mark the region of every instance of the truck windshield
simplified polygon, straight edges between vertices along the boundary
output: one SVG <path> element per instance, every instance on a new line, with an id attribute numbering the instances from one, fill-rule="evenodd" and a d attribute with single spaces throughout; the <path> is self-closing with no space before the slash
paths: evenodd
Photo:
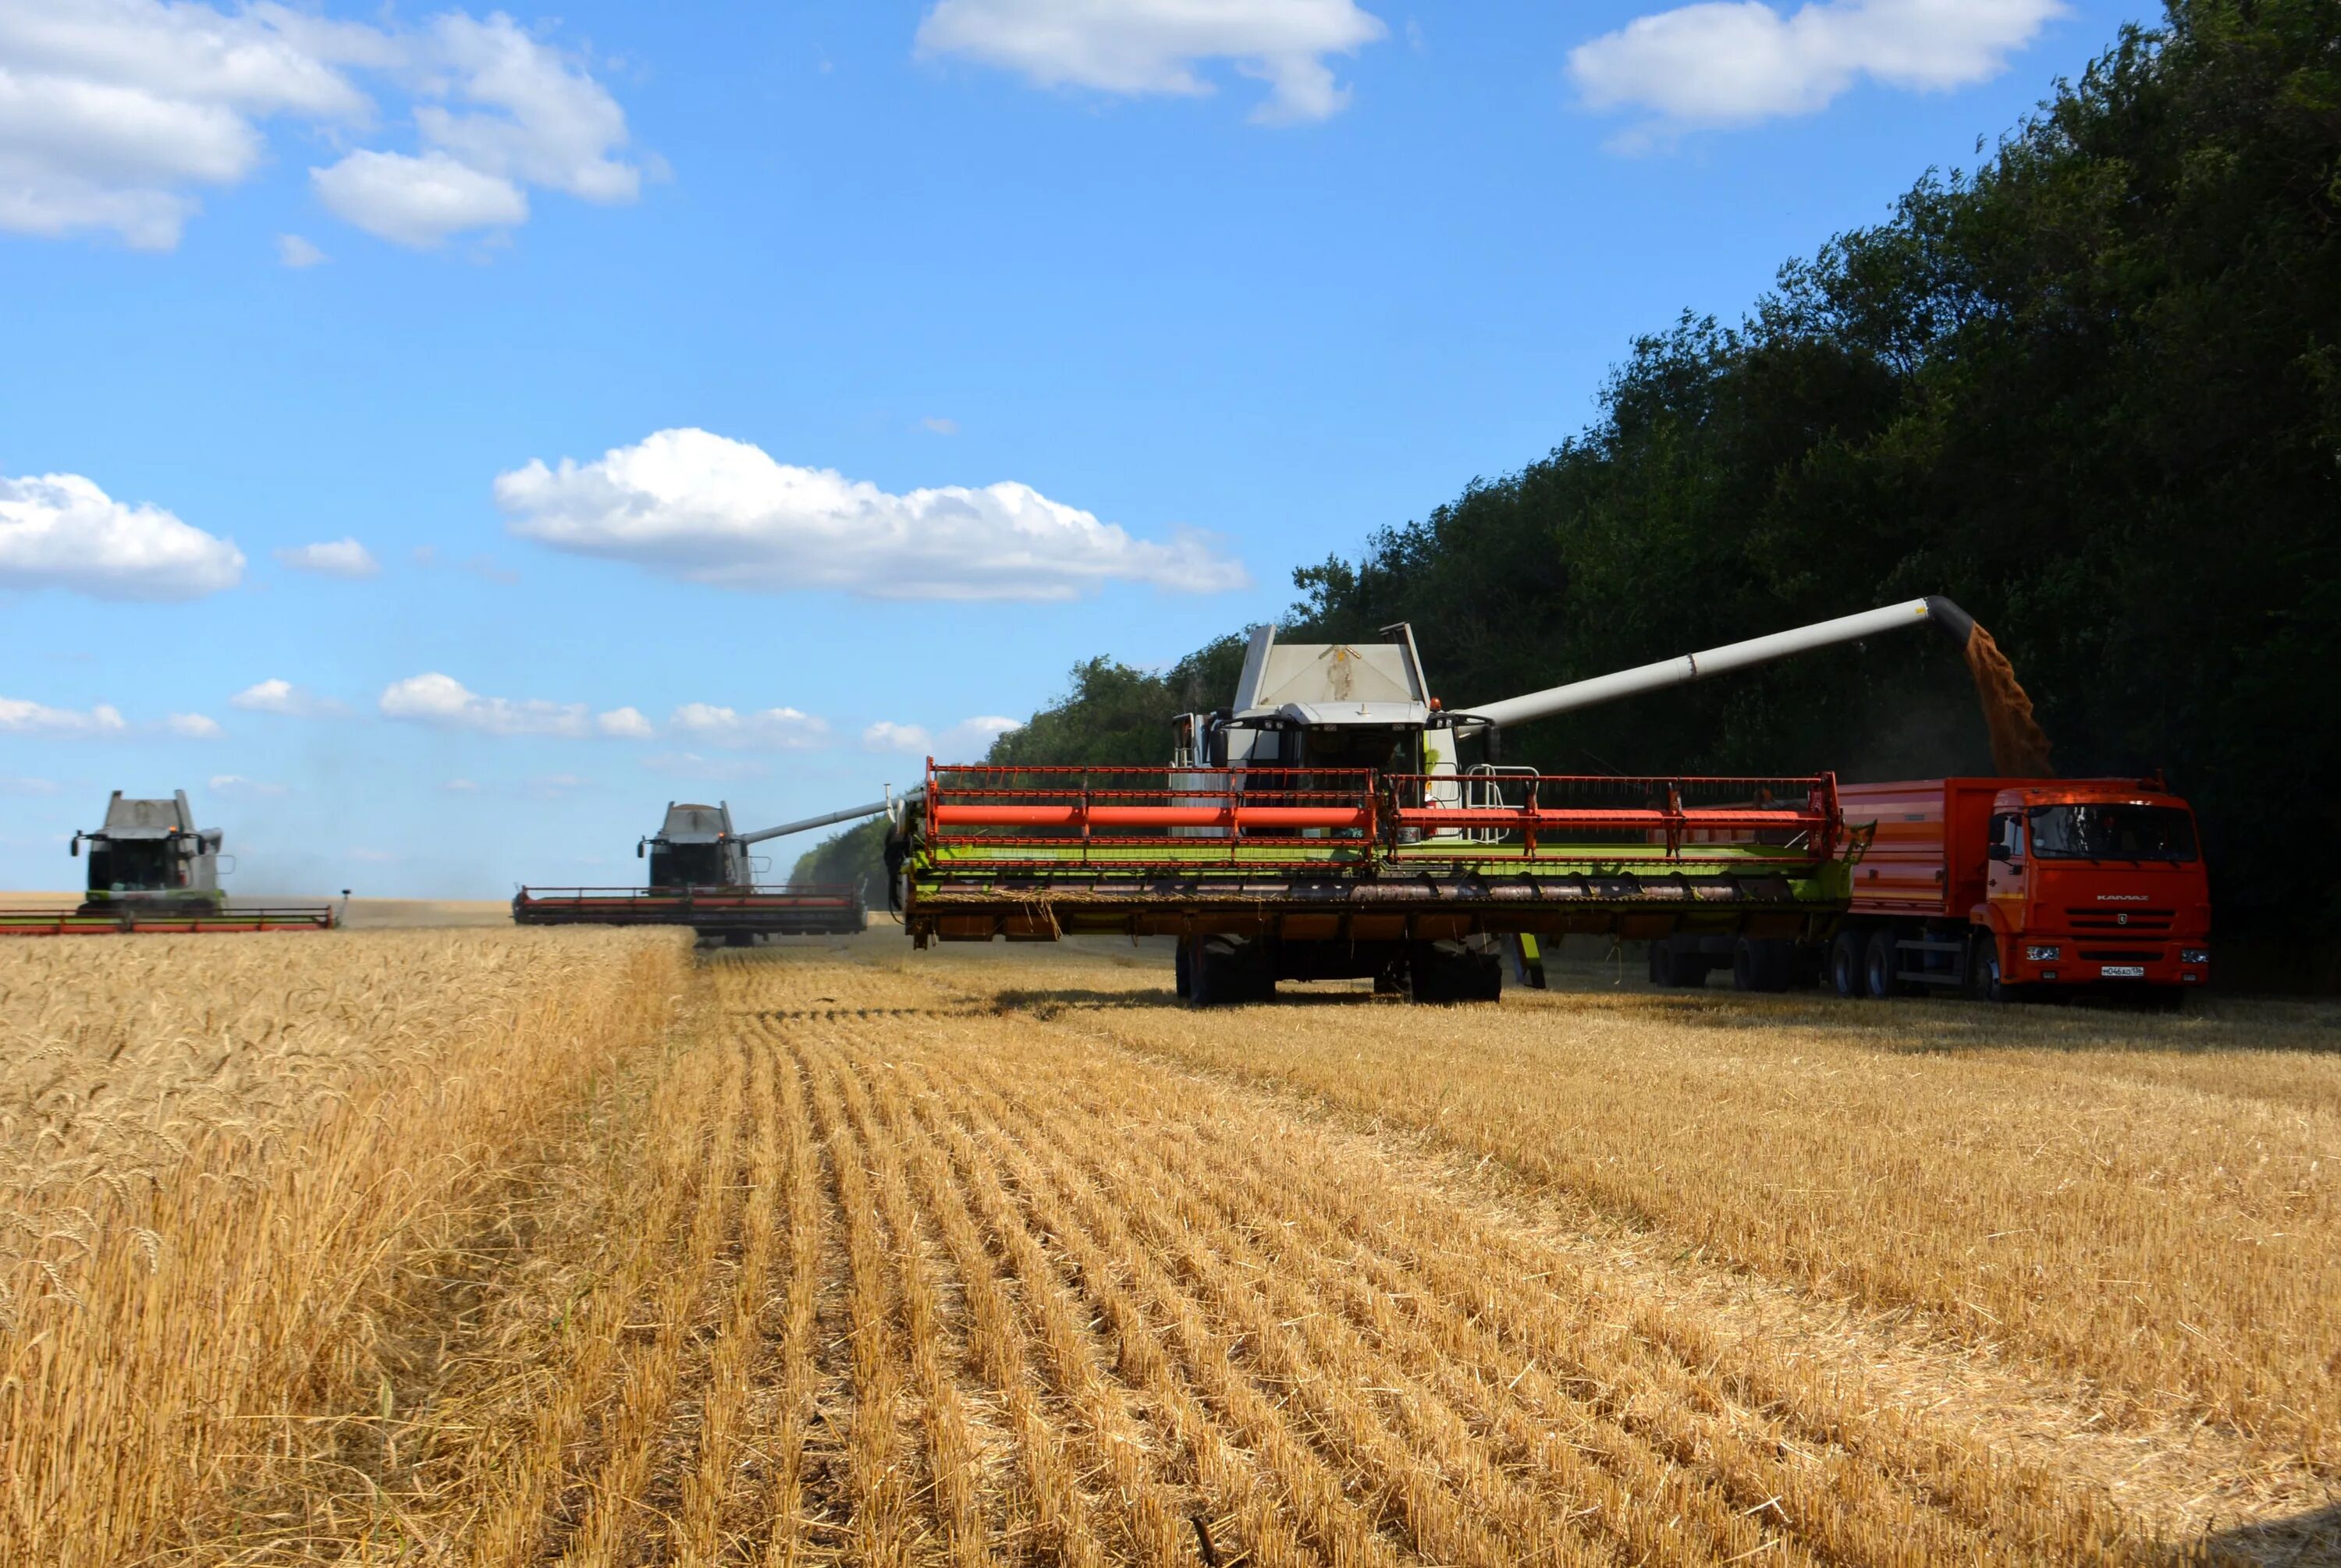
<path id="1" fill-rule="evenodd" d="M 2033 854 L 2043 859 L 2110 859 L 2192 862 L 2198 852 L 2190 814 L 2175 808 L 2103 803 L 2036 808 L 2029 812 Z"/>

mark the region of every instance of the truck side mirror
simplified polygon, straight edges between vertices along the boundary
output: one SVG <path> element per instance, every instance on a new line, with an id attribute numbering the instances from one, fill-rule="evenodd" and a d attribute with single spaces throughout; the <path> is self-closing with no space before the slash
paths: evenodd
<path id="1" fill-rule="evenodd" d="M 2004 842 L 1995 841 L 1988 846 L 1987 856 L 1990 860 L 1997 862 L 2009 862 L 2012 858 L 2012 852 L 2009 846 Z"/>
<path id="2" fill-rule="evenodd" d="M 70 854 L 72 858 L 79 858 L 83 836 L 80 832 L 76 832 L 71 840 Z"/>
<path id="3" fill-rule="evenodd" d="M 637 856 L 638 859 L 645 858 L 646 853 L 645 841 L 638 840 L 637 850 Z"/>

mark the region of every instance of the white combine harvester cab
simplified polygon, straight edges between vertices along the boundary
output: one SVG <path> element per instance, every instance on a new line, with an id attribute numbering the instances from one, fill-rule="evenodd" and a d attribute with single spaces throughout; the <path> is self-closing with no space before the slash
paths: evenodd
<path id="1" fill-rule="evenodd" d="M 1273 789 L 1273 779 L 1333 771 L 1369 769 L 1380 775 L 1430 775 L 1456 781 L 1430 786 L 1434 804 L 1459 805 L 1464 796 L 1452 731 L 1438 725 L 1439 708 L 1429 687 L 1410 624 L 1384 627 L 1382 643 L 1281 643 L 1273 626 L 1254 627 L 1230 709 L 1182 716 L 1177 722 L 1173 768 L 1264 770 L 1260 791 Z M 1224 836 L 1226 829 L 1185 829 L 1191 836 Z"/>

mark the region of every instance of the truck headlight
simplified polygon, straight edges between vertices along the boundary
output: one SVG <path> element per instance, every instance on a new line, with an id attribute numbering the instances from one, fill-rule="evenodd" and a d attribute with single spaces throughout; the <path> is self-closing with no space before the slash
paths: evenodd
<path id="1" fill-rule="evenodd" d="M 2180 954 L 2181 963 L 2207 965 L 2210 960 L 2210 955 L 2207 948 L 2183 948 Z"/>
<path id="2" fill-rule="evenodd" d="M 2026 960 L 2031 962 L 2056 962 L 2061 958 L 2061 947 L 2055 945 L 2034 945 L 2025 948 Z"/>

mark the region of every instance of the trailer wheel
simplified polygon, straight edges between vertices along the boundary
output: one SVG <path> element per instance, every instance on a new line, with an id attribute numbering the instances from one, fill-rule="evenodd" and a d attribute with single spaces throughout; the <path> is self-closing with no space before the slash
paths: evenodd
<path id="1" fill-rule="evenodd" d="M 1181 999 L 1190 998 L 1192 987 L 1192 961 L 1190 949 L 1193 939 L 1181 938 L 1176 948 L 1174 961 L 1175 994 Z"/>
<path id="2" fill-rule="evenodd" d="M 1896 977 L 1899 955 L 1896 937 L 1891 928 L 1881 928 L 1870 933 L 1865 948 L 1864 965 L 1864 989 L 1868 998 L 1881 1000 L 1902 994 L 1902 984 Z"/>
<path id="3" fill-rule="evenodd" d="M 1860 999 L 1866 996 L 1864 953 L 1865 942 L 1863 933 L 1858 928 L 1848 928 L 1838 932 L 1829 949 L 1828 972 L 1830 984 L 1838 997 L 1848 999 Z"/>

